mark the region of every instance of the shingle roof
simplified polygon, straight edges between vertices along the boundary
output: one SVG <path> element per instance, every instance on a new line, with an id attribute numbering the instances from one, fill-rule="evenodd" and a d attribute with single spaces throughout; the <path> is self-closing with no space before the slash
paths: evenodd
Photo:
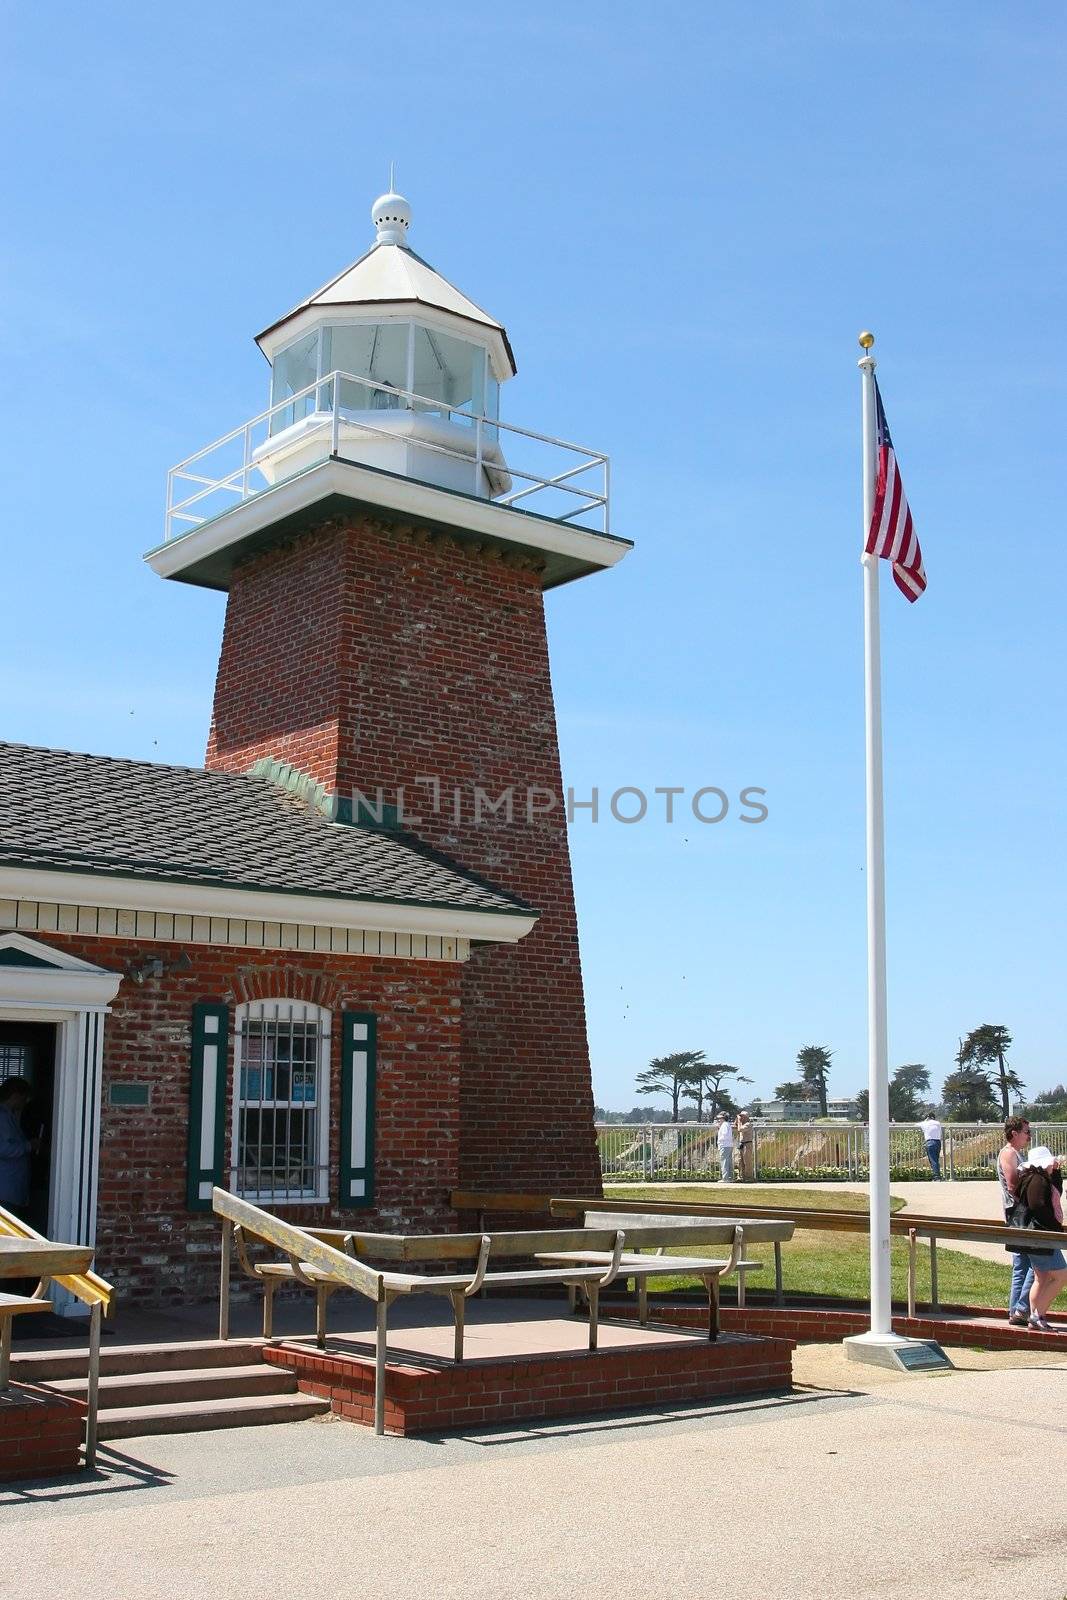
<path id="1" fill-rule="evenodd" d="M 529 907 L 412 840 L 365 827 L 335 823 L 265 777 L 236 775 L 19 745 L 0 743 L 0 864 L 8 866 L 422 906 L 530 915 Z"/>

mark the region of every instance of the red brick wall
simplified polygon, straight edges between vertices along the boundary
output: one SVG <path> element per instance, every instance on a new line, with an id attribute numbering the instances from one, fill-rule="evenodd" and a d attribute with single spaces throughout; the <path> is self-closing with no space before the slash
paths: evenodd
<path id="1" fill-rule="evenodd" d="M 85 1406 L 79 1400 L 32 1386 L 13 1384 L 0 1397 L 0 1482 L 71 1473 L 79 1466 Z"/>
<path id="2" fill-rule="evenodd" d="M 333 1206 L 286 1207 L 285 1217 L 326 1226 L 357 1219 L 361 1227 L 452 1229 L 456 1223 L 447 1198 L 458 1177 L 460 964 L 302 952 L 274 952 L 189 945 L 190 968 L 139 984 L 123 981 L 105 1026 L 99 1193 L 97 1267 L 132 1305 L 169 1304 L 188 1298 L 205 1299 L 217 1292 L 219 1228 L 211 1215 L 186 1210 L 186 1166 L 192 1005 L 203 1000 L 234 1005 L 255 998 L 295 998 L 332 1010 L 330 1191 L 336 1197 L 341 1034 L 337 1014 L 343 1009 L 369 1010 L 378 1016 L 376 1195 L 373 1209 L 336 1211 Z M 115 972 L 147 951 L 173 961 L 182 946 L 48 933 L 41 940 Z M 148 1109 L 110 1106 L 108 1088 L 117 1079 L 150 1083 L 152 1100 Z M 226 1128 L 232 1110 L 232 1070 Z"/>
<path id="3" fill-rule="evenodd" d="M 390 1434 L 410 1434 L 523 1419 L 582 1414 L 786 1390 L 792 1387 L 792 1338 L 777 1337 L 698 1339 L 668 1346 L 651 1344 L 579 1352 L 536 1354 L 421 1367 L 416 1359 L 389 1359 L 386 1378 L 385 1429 Z M 265 1362 L 296 1372 L 300 1391 L 329 1399 L 333 1411 L 348 1420 L 374 1426 L 374 1360 L 319 1352 L 285 1343 L 263 1347 Z"/>
<path id="4" fill-rule="evenodd" d="M 250 559 L 232 577 L 207 761 L 210 767 L 243 772 L 261 755 L 289 761 L 340 794 L 382 788 L 388 801 L 405 785 L 407 809 L 422 818 L 413 831 L 469 868 L 529 901 L 542 912 L 537 927 L 519 946 L 476 950 L 464 974 L 461 1181 L 511 1189 L 600 1191 L 569 848 L 562 808 L 527 823 L 524 797 L 529 786 L 561 796 L 559 756 L 540 579 L 528 560 L 475 550 L 424 530 L 387 528 L 365 518 L 329 522 L 287 546 Z M 473 818 L 475 785 L 492 797 L 514 785 L 516 815 Z M 438 777 L 449 800 L 434 816 L 422 776 Z M 452 786 L 461 789 L 461 818 L 452 813 Z"/>

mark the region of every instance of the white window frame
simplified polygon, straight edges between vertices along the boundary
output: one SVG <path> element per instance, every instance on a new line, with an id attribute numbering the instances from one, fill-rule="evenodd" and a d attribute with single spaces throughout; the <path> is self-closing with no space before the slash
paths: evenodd
<path id="1" fill-rule="evenodd" d="M 274 400 L 274 372 L 276 364 L 291 348 L 313 333 L 316 341 L 316 380 L 320 386 L 312 412 L 318 410 L 323 398 L 322 381 L 330 375 L 324 370 L 322 333 L 325 327 L 368 327 L 400 324 L 406 327 L 406 390 L 414 392 L 415 331 L 417 327 L 432 333 L 446 333 L 480 350 L 483 358 L 482 393 L 482 412 L 489 420 L 488 397 L 490 380 L 496 381 L 498 408 L 501 377 L 496 373 L 489 340 L 473 329 L 462 326 L 445 318 L 439 320 L 425 314 L 413 317 L 407 314 L 395 312 L 347 312 L 339 310 L 336 314 L 322 314 L 313 327 L 306 327 L 278 347 L 270 357 L 269 406 L 284 405 L 285 400 Z M 331 409 L 331 399 L 325 409 Z"/>
<path id="2" fill-rule="evenodd" d="M 230 1180 L 233 1191 L 253 1203 L 268 1203 L 273 1207 L 329 1203 L 329 1155 L 332 1014 L 327 1008 L 285 996 L 245 1002 L 235 1008 L 234 1017 Z M 303 1024 L 315 1022 L 319 1030 L 319 1049 L 314 1146 L 317 1182 L 314 1187 L 298 1194 L 270 1189 L 245 1189 L 240 1187 L 240 1115 L 243 1106 L 277 1105 L 276 1101 L 245 1101 L 241 1098 L 243 1029 L 246 1021 L 273 1020 Z"/>

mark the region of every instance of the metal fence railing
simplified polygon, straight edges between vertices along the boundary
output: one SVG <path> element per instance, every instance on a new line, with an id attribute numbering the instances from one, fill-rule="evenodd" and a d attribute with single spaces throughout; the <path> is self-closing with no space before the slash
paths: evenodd
<path id="1" fill-rule="evenodd" d="M 690 1122 L 674 1124 L 601 1124 L 596 1128 L 604 1181 L 716 1181 L 721 1172 L 714 1126 Z M 825 1122 L 800 1124 L 754 1123 L 753 1176 L 758 1180 L 866 1180 L 869 1174 L 867 1125 Z M 946 1178 L 995 1178 L 996 1157 L 1004 1141 L 1000 1124 L 945 1124 L 941 1168 Z M 890 1125 L 890 1174 L 898 1181 L 930 1177 L 921 1129 L 911 1124 Z M 1067 1123 L 1041 1123 L 1031 1122 L 1033 1145 L 1047 1145 L 1054 1153 L 1067 1159 Z"/>
<path id="2" fill-rule="evenodd" d="M 263 471 L 272 451 L 283 445 L 289 431 L 298 425 L 302 459 L 374 460 L 373 447 L 397 439 L 393 420 L 403 412 L 431 415 L 455 425 L 451 443 L 419 437 L 419 451 L 426 460 L 436 459 L 470 475 L 469 490 L 481 495 L 484 469 L 498 473 L 495 482 L 510 485 L 510 492 L 493 488 L 494 503 L 527 510 L 586 531 L 609 532 L 610 466 L 607 455 L 463 407 L 443 407 L 439 401 L 367 377 L 335 371 L 289 396 L 182 461 L 168 473 L 164 538 L 167 542 L 265 491 L 275 479 Z M 387 407 L 376 407 L 376 399 L 389 402 Z"/>

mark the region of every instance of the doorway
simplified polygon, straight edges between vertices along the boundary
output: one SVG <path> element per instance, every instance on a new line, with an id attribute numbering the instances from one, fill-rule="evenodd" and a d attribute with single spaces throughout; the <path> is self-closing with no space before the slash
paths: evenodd
<path id="1" fill-rule="evenodd" d="M 50 1213 L 50 1181 L 54 1135 L 55 1078 L 57 1025 L 53 1023 L 0 1020 L 0 1082 L 15 1077 L 25 1079 L 31 1086 L 33 1096 L 20 1117 L 22 1130 L 32 1142 L 29 1195 L 23 1220 L 40 1233 L 48 1234 Z"/>

